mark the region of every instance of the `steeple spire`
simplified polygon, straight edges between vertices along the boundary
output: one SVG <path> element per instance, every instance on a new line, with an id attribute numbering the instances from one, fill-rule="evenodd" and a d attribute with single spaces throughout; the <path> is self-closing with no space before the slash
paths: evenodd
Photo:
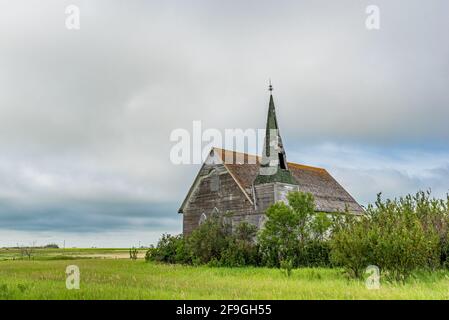
<path id="1" fill-rule="evenodd" d="M 292 184 L 297 184 L 288 169 L 286 156 L 279 130 L 275 109 L 274 99 L 272 94 L 273 88 L 270 80 L 269 88 L 270 96 L 265 135 L 263 151 L 259 174 L 255 179 L 254 184 L 259 184 L 273 182 L 280 182 Z"/>

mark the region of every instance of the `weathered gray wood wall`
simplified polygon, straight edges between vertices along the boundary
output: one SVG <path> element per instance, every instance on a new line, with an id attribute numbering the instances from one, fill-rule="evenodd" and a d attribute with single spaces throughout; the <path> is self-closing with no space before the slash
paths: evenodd
<path id="1" fill-rule="evenodd" d="M 260 228 L 263 224 L 265 216 L 265 210 L 272 204 L 277 201 L 286 201 L 286 194 L 293 190 L 297 190 L 297 186 L 281 183 L 273 183 L 258 185 L 254 187 L 253 192 L 249 198 L 242 190 L 230 174 L 222 164 L 208 164 L 203 166 L 198 176 L 198 178 L 183 213 L 183 231 L 184 235 L 188 235 L 199 226 L 203 214 L 208 218 L 215 212 L 221 215 L 232 212 L 231 222 L 234 228 L 242 221 L 246 221 L 255 225 Z M 256 203 L 254 206 L 254 199 Z"/>
<path id="2" fill-rule="evenodd" d="M 216 208 L 220 214 L 231 212 L 233 213 L 236 221 L 241 218 L 236 217 L 249 215 L 255 212 L 253 205 L 239 187 L 227 170 L 220 164 L 206 165 L 202 168 L 199 174 L 198 184 L 189 199 L 183 214 L 183 231 L 184 235 L 189 235 L 199 224 L 202 213 L 209 217 Z"/>

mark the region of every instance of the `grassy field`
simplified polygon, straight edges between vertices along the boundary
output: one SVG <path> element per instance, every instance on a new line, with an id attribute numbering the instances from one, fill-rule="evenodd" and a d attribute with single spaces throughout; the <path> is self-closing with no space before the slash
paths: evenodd
<path id="1" fill-rule="evenodd" d="M 62 249 L 40 248 L 34 248 L 32 254 L 32 260 L 62 260 L 85 259 L 93 258 L 100 259 L 129 259 L 129 249 L 105 248 L 72 248 Z M 20 248 L 0 248 L 0 261 L 5 260 L 24 260 L 28 259 L 27 257 L 22 255 Z M 139 249 L 138 254 L 139 258 L 143 258 L 146 251 L 145 249 Z"/>
<path id="2" fill-rule="evenodd" d="M 347 280 L 339 269 L 295 269 L 289 279 L 280 270 L 264 268 L 221 268 L 177 266 L 148 263 L 141 259 L 137 260 L 103 258 L 64 260 L 43 258 L 30 261 L 24 260 L 0 260 L 0 299 L 449 299 L 449 272 L 420 273 L 415 275 L 404 284 L 390 283 L 382 283 L 380 290 L 367 290 L 363 281 Z M 65 271 L 67 266 L 72 264 L 79 266 L 81 277 L 80 290 L 67 290 L 65 284 L 66 278 Z M 117 250 L 105 249 L 102 253 L 116 253 Z M 82 250 L 71 256 L 86 254 L 86 250 Z M 99 250 L 91 250 L 94 256 L 100 254 Z M 56 251 L 51 253 L 65 257 Z"/>

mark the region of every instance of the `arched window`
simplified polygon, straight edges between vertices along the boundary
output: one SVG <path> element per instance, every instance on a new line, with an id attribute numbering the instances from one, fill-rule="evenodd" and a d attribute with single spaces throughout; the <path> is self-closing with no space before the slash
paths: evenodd
<path id="1" fill-rule="evenodd" d="M 215 217 L 216 218 L 220 217 L 220 212 L 218 208 L 214 207 L 211 212 L 211 214 L 210 212 L 211 216 Z"/>
<path id="2" fill-rule="evenodd" d="M 206 221 L 207 219 L 207 217 L 205 213 L 202 213 L 200 217 L 199 222 L 198 224 L 200 225 Z"/>

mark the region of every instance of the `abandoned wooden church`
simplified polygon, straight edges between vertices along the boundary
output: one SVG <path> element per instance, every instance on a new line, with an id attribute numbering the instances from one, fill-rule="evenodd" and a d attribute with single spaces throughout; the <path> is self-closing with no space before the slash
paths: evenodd
<path id="1" fill-rule="evenodd" d="M 288 162 L 279 131 L 272 93 L 270 97 L 263 153 L 261 157 L 223 149 L 213 148 L 200 170 L 179 210 L 183 215 L 183 235 L 188 235 L 205 220 L 212 215 L 222 215 L 232 211 L 230 219 L 233 226 L 243 221 L 247 221 L 261 228 L 263 224 L 267 207 L 278 201 L 286 201 L 286 196 L 288 192 L 296 190 L 313 194 L 317 212 L 335 213 L 348 211 L 354 214 L 361 214 L 364 210 L 343 187 L 324 169 Z"/>

